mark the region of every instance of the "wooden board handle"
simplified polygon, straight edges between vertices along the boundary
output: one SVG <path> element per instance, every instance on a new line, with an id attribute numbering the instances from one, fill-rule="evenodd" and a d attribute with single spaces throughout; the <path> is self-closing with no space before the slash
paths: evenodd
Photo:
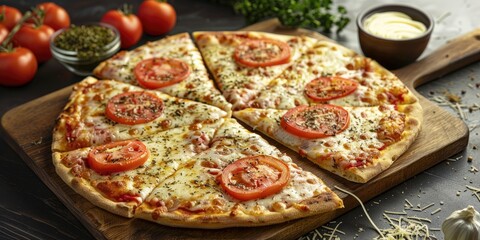
<path id="1" fill-rule="evenodd" d="M 452 72 L 458 69 L 480 60 L 480 28 L 452 40 L 423 59 L 397 70 L 393 71 L 400 79 L 412 87 L 416 87 L 438 78 L 444 75 Z"/>

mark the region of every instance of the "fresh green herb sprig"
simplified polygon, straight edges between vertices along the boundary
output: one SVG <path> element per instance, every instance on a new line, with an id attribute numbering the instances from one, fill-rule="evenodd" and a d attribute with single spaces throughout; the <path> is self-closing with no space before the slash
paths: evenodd
<path id="1" fill-rule="evenodd" d="M 78 58 L 83 59 L 94 59 L 100 57 L 105 50 L 105 46 L 112 42 L 115 37 L 115 33 L 110 29 L 106 27 L 101 26 L 89 25 L 84 25 L 78 26 L 72 25 L 71 27 L 60 34 L 54 39 L 54 44 L 59 48 L 70 51 L 76 51 Z"/>
<path id="2" fill-rule="evenodd" d="M 343 30 L 350 21 L 348 17 L 346 8 L 342 6 L 338 6 L 337 13 L 333 13 L 332 9 L 333 0 L 233 0 L 231 1 L 219 1 L 222 3 L 228 3 L 232 5 L 237 13 L 244 15 L 249 24 L 257 22 L 265 19 L 274 17 L 278 18 L 282 25 L 290 27 L 299 27 L 319 29 L 324 32 L 331 32 L 335 26 L 337 33 Z"/>

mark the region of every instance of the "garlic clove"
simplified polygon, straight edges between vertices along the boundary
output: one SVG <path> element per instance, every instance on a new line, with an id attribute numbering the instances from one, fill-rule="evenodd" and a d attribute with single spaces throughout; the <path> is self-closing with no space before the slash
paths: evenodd
<path id="1" fill-rule="evenodd" d="M 473 206 L 468 206 L 467 208 L 455 211 L 448 217 L 445 220 L 442 225 L 442 231 L 444 234 L 446 240 L 480 240 L 480 214 L 475 210 Z"/>

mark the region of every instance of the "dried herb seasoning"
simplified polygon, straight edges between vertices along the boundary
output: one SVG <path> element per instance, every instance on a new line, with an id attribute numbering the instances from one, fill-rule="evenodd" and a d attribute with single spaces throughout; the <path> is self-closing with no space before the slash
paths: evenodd
<path id="1" fill-rule="evenodd" d="M 109 28 L 103 26 L 93 25 L 85 25 L 77 26 L 73 25 L 61 33 L 54 39 L 54 45 L 59 48 L 69 51 L 73 51 L 77 52 L 77 57 L 80 59 L 93 59 L 101 57 L 105 50 L 107 45 L 111 43 L 115 38 L 115 32 Z"/>

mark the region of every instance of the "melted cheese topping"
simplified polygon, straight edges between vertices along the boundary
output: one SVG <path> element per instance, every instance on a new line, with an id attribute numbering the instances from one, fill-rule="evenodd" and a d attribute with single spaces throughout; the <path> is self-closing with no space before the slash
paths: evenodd
<path id="1" fill-rule="evenodd" d="M 179 208 L 193 212 L 202 211 L 217 213 L 227 213 L 235 209 L 251 215 L 265 214 L 265 211 L 280 212 L 295 204 L 300 204 L 303 200 L 314 197 L 324 192 L 328 189 L 319 178 L 311 173 L 303 171 L 293 163 L 289 157 L 283 154 L 277 149 L 269 144 L 258 135 L 251 133 L 240 125 L 233 119 L 229 119 L 218 131 L 212 142 L 211 148 L 199 154 L 172 176 L 159 185 L 146 200 L 152 206 L 173 206 L 167 211 L 173 211 Z M 291 181 L 279 193 L 260 199 L 241 202 L 225 193 L 221 187 L 216 181 L 216 176 L 226 166 L 240 158 L 248 156 L 268 154 L 286 162 L 291 172 Z M 159 201 L 164 203 L 158 205 Z M 173 202 L 177 204 L 168 204 Z"/>
<path id="2" fill-rule="evenodd" d="M 216 79 L 217 83 L 225 97 L 233 104 L 233 109 L 240 109 L 245 107 L 248 101 L 268 84 L 271 79 L 278 75 L 294 61 L 313 44 L 314 40 L 306 37 L 298 37 L 271 35 L 264 33 L 261 36 L 251 31 L 248 36 L 249 39 L 256 39 L 270 36 L 274 39 L 286 42 L 291 46 L 291 57 L 289 63 L 279 65 L 264 67 L 245 67 L 237 64 L 233 58 L 235 47 L 244 41 L 244 37 L 240 37 L 234 34 L 199 33 L 195 35 L 196 40 L 207 65 Z"/>
<path id="3" fill-rule="evenodd" d="M 296 151 L 306 155 L 310 159 L 315 162 L 320 163 L 324 160 L 333 158 L 336 165 L 346 168 L 351 165 L 355 165 L 359 159 L 362 159 L 361 167 L 378 157 L 378 149 L 384 146 L 384 143 L 379 140 L 377 136 L 377 132 L 380 120 L 392 114 L 396 111 L 393 106 L 382 106 L 383 109 L 358 107 L 354 108 L 344 107 L 350 113 L 350 123 L 348 128 L 337 135 L 323 138 L 313 139 L 306 139 L 292 134 L 284 130 L 280 125 L 280 118 L 288 111 L 284 110 L 264 109 L 247 109 L 240 111 L 234 113 L 234 116 L 258 130 L 272 137 L 281 143 Z"/>
<path id="4" fill-rule="evenodd" d="M 117 198 L 123 194 L 136 195 L 137 203 L 141 203 L 152 191 L 158 184 L 174 173 L 182 165 L 189 159 L 205 148 L 201 145 L 208 145 L 214 134 L 216 129 L 224 122 L 219 120 L 217 123 L 207 125 L 197 124 L 196 130 L 192 130 L 192 126 L 172 129 L 150 136 L 138 139 L 145 144 L 150 154 L 149 159 L 141 166 L 135 169 L 106 175 L 99 174 L 93 170 L 87 167 L 86 160 L 89 152 L 91 148 L 85 148 L 69 152 L 63 153 L 61 159 L 61 163 L 67 167 L 74 176 L 83 178 L 102 193 L 105 197 L 117 202 Z M 205 142 L 200 142 L 196 139 L 201 135 Z"/>
<path id="5" fill-rule="evenodd" d="M 392 74 L 381 69 L 369 60 L 361 56 L 357 56 L 354 52 L 334 43 L 323 41 L 319 41 L 310 49 L 297 61 L 277 78 L 273 80 L 267 85 L 266 89 L 261 91 L 254 99 L 247 104 L 251 107 L 261 108 L 289 109 L 301 105 L 306 105 L 314 102 L 304 94 L 305 86 L 311 81 L 319 77 L 326 76 L 337 76 L 349 79 L 354 80 L 360 83 L 355 92 L 344 97 L 327 101 L 326 103 L 343 106 L 374 106 L 388 103 L 388 93 L 401 91 L 410 96 L 406 99 L 402 99 L 402 104 L 413 103 L 416 99 L 398 78 Z M 369 71 L 364 69 L 374 68 Z"/>
<path id="6" fill-rule="evenodd" d="M 164 108 L 161 115 L 153 121 L 141 124 L 131 125 L 119 124 L 105 117 L 105 108 L 109 99 L 118 94 L 127 91 L 141 91 L 142 89 L 130 85 L 112 81 L 104 80 L 95 82 L 86 86 L 83 94 L 77 96 L 77 98 L 72 100 L 73 104 L 69 113 L 60 118 L 60 126 L 64 126 L 68 125 L 73 128 L 70 133 L 67 128 L 56 132 L 55 140 L 65 138 L 68 134 L 70 137 L 70 143 L 74 143 L 75 147 L 83 147 L 149 135 L 169 129 L 206 121 L 211 122 L 227 116 L 227 113 L 216 107 L 192 101 L 175 98 L 159 92 L 151 92 L 164 101 Z M 69 146 L 61 146 L 68 149 L 53 149 L 56 150 L 68 150 Z"/>

